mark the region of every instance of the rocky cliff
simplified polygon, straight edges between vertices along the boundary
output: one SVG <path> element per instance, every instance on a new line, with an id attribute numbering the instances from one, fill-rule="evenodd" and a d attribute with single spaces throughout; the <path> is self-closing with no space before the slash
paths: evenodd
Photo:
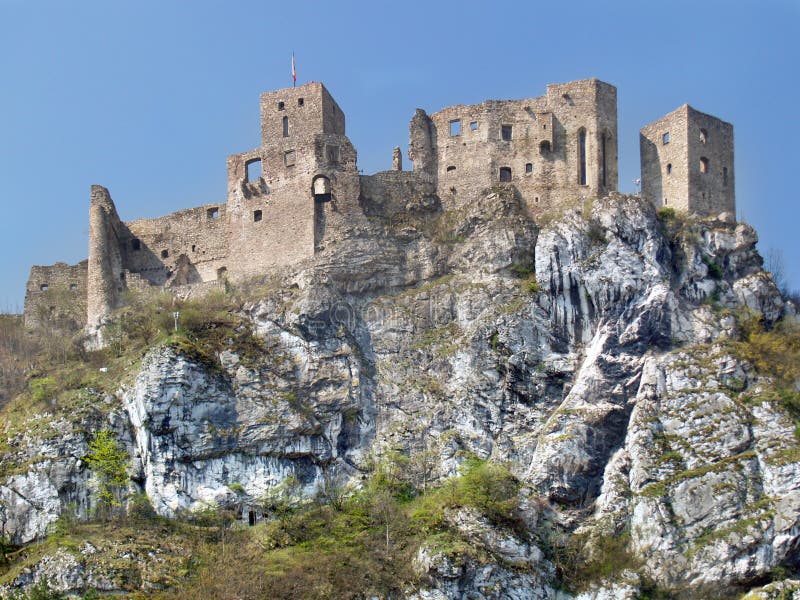
<path id="1" fill-rule="evenodd" d="M 339 239 L 328 240 L 318 256 L 253 293 L 234 310 L 250 339 L 245 349 L 231 337 L 203 356 L 171 343 L 152 346 L 108 395 L 87 387 L 79 391 L 93 409 L 41 413 L 6 431 L 0 495 L 10 536 L 19 545 L 44 537 L 66 507 L 85 518 L 93 503 L 85 457 L 90 430 L 109 426 L 128 448 L 133 488 L 144 490 L 158 515 L 174 517 L 211 506 L 236 506 L 247 522 L 267 517 L 260 500 L 292 481 L 306 498 L 332 486 L 360 486 L 382 455 L 404 455 L 432 486 L 456 474 L 467 458 L 506 464 L 518 481 L 523 527 L 507 528 L 468 508 L 448 511 L 444 519 L 468 544 L 485 549 L 484 559 L 422 543 L 412 563 L 419 582 L 402 594 L 409 598 L 636 598 L 654 588 L 689 597 L 731 596 L 797 569 L 800 534 L 800 453 L 792 408 L 797 388 L 783 385 L 746 338 L 796 326 L 795 308 L 781 297 L 756 250 L 756 234 L 749 225 L 662 215 L 637 198 L 618 195 L 574 206 L 535 223 L 526 216 L 511 188 L 496 188 L 460 211 L 443 212 L 435 198 L 413 198 L 400 207 L 362 198 L 366 218 Z M 59 552 L 32 562 L 6 584 L 19 587 L 49 575 L 65 590 L 82 593 L 90 582 L 108 593 L 130 588 L 106 580 L 84 553 L 70 559 Z M 629 564 L 573 591 L 558 548 L 565 535 L 583 539 L 586 560 L 613 547 Z M 75 576 L 62 576 L 67 561 Z"/>

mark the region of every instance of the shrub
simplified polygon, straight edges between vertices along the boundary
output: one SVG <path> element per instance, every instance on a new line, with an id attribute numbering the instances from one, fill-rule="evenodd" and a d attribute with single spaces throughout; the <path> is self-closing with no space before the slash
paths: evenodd
<path id="1" fill-rule="evenodd" d="M 509 268 L 512 274 L 519 278 L 526 278 L 535 273 L 535 264 L 530 262 L 526 263 L 512 263 Z"/>
<path id="2" fill-rule="evenodd" d="M 676 213 L 674 208 L 670 207 L 661 207 L 657 212 L 657 216 L 661 221 L 666 222 L 670 222 L 676 220 Z"/>
<path id="3" fill-rule="evenodd" d="M 94 483 L 97 500 L 98 516 L 110 515 L 114 508 L 121 506 L 121 496 L 128 481 L 128 455 L 124 448 L 118 443 L 113 433 L 107 429 L 97 432 L 89 444 L 88 453 L 84 458 L 89 468 L 94 474 Z"/>

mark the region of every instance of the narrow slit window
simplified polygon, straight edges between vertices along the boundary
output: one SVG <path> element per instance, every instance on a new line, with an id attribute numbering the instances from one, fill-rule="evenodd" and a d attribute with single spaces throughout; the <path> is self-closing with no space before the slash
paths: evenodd
<path id="1" fill-rule="evenodd" d="M 512 125 L 501 125 L 501 139 L 504 141 L 512 141 L 512 129 L 513 131 Z"/>
<path id="2" fill-rule="evenodd" d="M 723 167 L 723 186 L 727 186 L 728 184 L 728 169 L 727 167 Z"/>
<path id="3" fill-rule="evenodd" d="M 499 170 L 499 182 L 511 182 L 512 178 L 512 171 L 510 167 L 501 167 Z"/>
<path id="4" fill-rule="evenodd" d="M 289 135 L 289 120 L 287 116 L 284 116 L 282 120 L 282 133 L 283 137 L 288 137 Z"/>
<path id="5" fill-rule="evenodd" d="M 709 169 L 709 159 L 705 157 L 701 157 L 700 160 L 700 172 L 704 174 L 708 173 Z"/>
<path id="6" fill-rule="evenodd" d="M 262 220 L 263 216 L 262 210 L 255 210 L 253 214 L 253 221 L 255 222 L 259 222 Z"/>
<path id="7" fill-rule="evenodd" d="M 668 163 L 666 167 L 666 171 L 667 175 L 671 175 L 672 171 L 672 164 L 670 163 Z"/>
<path id="8" fill-rule="evenodd" d="M 457 136 L 461 135 L 461 122 L 460 118 L 455 120 L 451 120 L 449 124 L 450 126 L 450 136 Z"/>
<path id="9" fill-rule="evenodd" d="M 606 146 L 607 138 L 605 132 L 601 136 L 601 176 L 603 189 L 607 186 L 607 159 Z"/>
<path id="10" fill-rule="evenodd" d="M 581 185 L 587 185 L 587 176 L 586 153 L 586 131 L 582 127 L 579 131 L 578 140 L 578 157 L 579 161 L 578 170 L 578 183 Z"/>

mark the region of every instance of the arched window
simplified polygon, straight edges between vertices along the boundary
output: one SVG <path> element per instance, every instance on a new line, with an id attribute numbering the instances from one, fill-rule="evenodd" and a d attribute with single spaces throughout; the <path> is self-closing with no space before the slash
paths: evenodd
<path id="1" fill-rule="evenodd" d="M 705 157 L 701 157 L 700 160 L 700 172 L 704 174 L 708 173 L 709 169 L 709 159 Z"/>
<path id="2" fill-rule="evenodd" d="M 672 171 L 672 164 L 670 163 L 668 163 L 666 167 L 666 171 L 667 175 L 671 175 Z"/>
<path id="3" fill-rule="evenodd" d="M 313 179 L 312 184 L 312 191 L 315 201 L 322 202 L 330 201 L 332 193 L 330 178 L 320 175 Z"/>
<path id="4" fill-rule="evenodd" d="M 455 172 L 456 171 L 456 167 L 452 165 L 451 165 L 446 168 L 447 175 L 453 175 Z"/>
<path id="5" fill-rule="evenodd" d="M 706 144 L 707 140 L 708 134 L 707 130 L 703 128 L 700 129 L 700 134 L 699 138 L 701 143 Z"/>
<path id="6" fill-rule="evenodd" d="M 578 183 L 581 185 L 587 185 L 586 153 L 586 130 L 582 127 L 578 133 Z"/>

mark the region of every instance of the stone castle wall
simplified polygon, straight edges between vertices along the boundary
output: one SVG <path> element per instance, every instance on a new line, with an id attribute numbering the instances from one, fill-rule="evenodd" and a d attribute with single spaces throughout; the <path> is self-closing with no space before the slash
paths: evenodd
<path id="1" fill-rule="evenodd" d="M 549 85 L 545 96 L 514 101 L 488 101 L 472 106 L 456 105 L 431 115 L 431 141 L 438 192 L 443 201 L 456 204 L 469 201 L 482 191 L 504 181 L 515 185 L 533 212 L 540 212 L 569 199 L 602 195 L 617 188 L 617 143 L 616 88 L 594 79 L 565 84 Z"/>
<path id="2" fill-rule="evenodd" d="M 403 172 L 400 148 L 393 151 L 393 171 L 359 176 L 356 150 L 345 135 L 345 114 L 321 82 L 265 93 L 260 96 L 261 146 L 227 158 L 228 189 L 226 202 L 187 209 L 159 218 L 122 222 L 107 189 L 92 185 L 89 219 L 89 259 L 73 268 L 63 264 L 32 269 L 25 306 L 26 323 L 36 327 L 50 313 L 49 284 L 68 291 L 82 298 L 69 317 L 76 321 L 81 310 L 86 316 L 82 323 L 96 328 L 108 313 L 122 304 L 127 291 L 167 288 L 180 297 L 200 294 L 228 279 L 236 280 L 268 273 L 272 269 L 306 260 L 370 218 L 397 219 L 410 212 L 422 213 L 463 207 L 484 191 L 500 184 L 513 186 L 534 215 L 571 200 L 601 196 L 618 189 L 617 94 L 615 87 L 593 78 L 548 86 L 545 96 L 520 100 L 486 101 L 479 104 L 450 106 L 431 115 L 418 108 L 409 125 L 409 154 L 414 170 Z M 643 196 L 654 203 L 701 214 L 735 210 L 732 125 L 684 106 L 641 130 Z"/>
<path id="3" fill-rule="evenodd" d="M 24 325 L 29 328 L 38 327 L 48 324 L 59 329 L 71 330 L 80 328 L 86 322 L 88 261 L 85 260 L 75 265 L 71 265 L 61 262 L 51 266 L 32 266 L 26 288 L 24 311 Z"/>

